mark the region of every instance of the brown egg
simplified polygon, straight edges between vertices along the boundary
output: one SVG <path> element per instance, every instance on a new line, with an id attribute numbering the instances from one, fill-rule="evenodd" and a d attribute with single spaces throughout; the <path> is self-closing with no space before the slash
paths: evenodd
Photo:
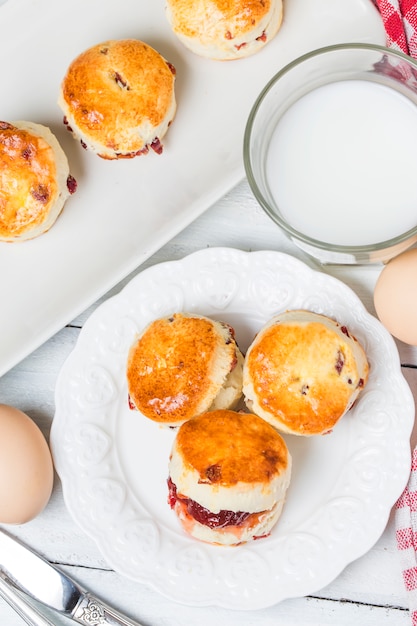
<path id="1" fill-rule="evenodd" d="M 383 269 L 376 284 L 374 292 L 374 303 L 377 315 L 382 323 L 393 336 L 410 345 L 417 345 L 417 249 L 413 248 L 404 252 L 390 261 Z"/>
<path id="2" fill-rule="evenodd" d="M 28 522 L 39 514 L 47 504 L 51 495 L 54 475 L 52 457 L 46 440 L 41 431 L 34 421 L 21 411 L 17 409 L 0 403 L 0 523 L 11 524 L 20 524 Z"/>

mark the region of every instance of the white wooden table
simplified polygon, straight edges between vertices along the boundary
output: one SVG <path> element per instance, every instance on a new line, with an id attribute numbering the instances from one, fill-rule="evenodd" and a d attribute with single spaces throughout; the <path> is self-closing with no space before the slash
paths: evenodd
<path id="1" fill-rule="evenodd" d="M 6 528 L 39 551 L 105 600 L 146 626 L 186 626 L 197 623 L 201 626 L 247 626 L 256 624 L 262 626 L 320 626 L 324 625 L 345 626 L 408 626 L 410 619 L 395 541 L 395 531 L 392 514 L 383 536 L 368 553 L 348 566 L 337 579 L 312 597 L 288 600 L 267 609 L 255 611 L 232 611 L 215 608 L 197 608 L 180 605 L 166 599 L 151 589 L 126 579 L 112 571 L 94 544 L 74 522 L 65 508 L 59 479 L 57 476 L 49 505 L 36 519 L 24 525 Z M 249 250 L 269 249 L 290 253 L 318 270 L 318 265 L 295 247 L 263 212 L 254 200 L 246 181 L 242 181 L 237 187 L 138 268 L 137 273 L 151 265 L 168 260 L 175 260 L 204 247 L 226 246 Z M 88 317 L 101 302 L 118 291 L 133 276 L 129 277 L 0 379 L 0 402 L 15 406 L 31 416 L 48 438 L 54 414 L 54 387 L 59 370 L 76 342 L 81 328 Z M 344 281 L 356 292 L 370 312 L 374 314 L 372 293 L 382 266 L 362 267 L 325 266 L 322 270 Z M 398 343 L 404 375 L 417 399 L 417 349 Z M 19 626 L 24 622 L 0 599 L 0 626 Z M 69 623 L 64 618 L 53 616 L 55 624 Z M 417 436 L 414 432 L 410 445 L 415 446 Z"/>

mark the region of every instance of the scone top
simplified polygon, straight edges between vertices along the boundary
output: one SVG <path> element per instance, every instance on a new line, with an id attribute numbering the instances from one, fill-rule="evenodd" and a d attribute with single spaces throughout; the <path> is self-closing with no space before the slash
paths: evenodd
<path id="1" fill-rule="evenodd" d="M 246 57 L 257 52 L 276 35 L 281 25 L 283 16 L 283 0 L 167 0 L 166 7 L 166 14 L 173 31 L 186 47 L 196 54 L 213 59 L 225 61 Z"/>
<path id="2" fill-rule="evenodd" d="M 177 313 L 155 320 L 146 327 L 129 351 L 127 366 L 128 390 L 131 402 L 146 417 L 167 426 L 177 426 L 194 416 L 213 408 L 213 404 L 218 403 L 223 409 L 232 406 L 241 398 L 243 359 L 235 341 L 233 330 L 226 324 L 196 314 Z"/>
<path id="3" fill-rule="evenodd" d="M 351 407 L 368 380 L 369 366 L 364 349 L 347 328 L 330 317 L 305 310 L 292 310 L 276 316 L 262 328 L 248 349 L 245 360 L 243 389 L 247 406 L 282 432 L 308 436 L 328 433 Z"/>
<path id="4" fill-rule="evenodd" d="M 19 241 L 31 239 L 49 230 L 61 212 L 66 200 L 75 189 L 76 183 L 71 187 L 68 161 L 58 141 L 48 127 L 29 121 L 16 121 L 12 122 L 0 121 L 0 241 Z"/>
<path id="5" fill-rule="evenodd" d="M 288 450 L 284 441 L 271 425 L 253 415 L 225 410 L 219 410 L 202 415 L 190 420 L 179 429 L 175 443 L 177 451 L 182 457 L 185 466 L 198 472 L 200 484 L 220 485 L 228 487 L 235 486 L 239 483 L 259 483 L 268 484 L 274 477 L 283 473 L 288 468 Z"/>
<path id="6" fill-rule="evenodd" d="M 173 119 L 176 111 L 175 90 L 175 68 L 162 57 L 160 53 L 144 42 L 136 39 L 106 41 L 90 47 L 72 61 L 63 79 L 58 102 L 64 114 L 65 123 L 82 145 L 105 159 L 129 158 L 146 153 L 151 146 L 157 151 L 162 151 L 161 140 Z"/>

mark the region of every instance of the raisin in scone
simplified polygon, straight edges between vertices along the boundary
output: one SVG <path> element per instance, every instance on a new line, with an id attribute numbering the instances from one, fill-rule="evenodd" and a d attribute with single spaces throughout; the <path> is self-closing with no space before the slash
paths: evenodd
<path id="1" fill-rule="evenodd" d="M 128 355 L 127 372 L 128 393 L 131 405 L 149 419 L 167 426 L 177 426 L 200 413 L 221 408 L 234 408 L 242 397 L 242 383 L 243 357 L 236 342 L 233 329 L 228 324 L 199 315 L 186 313 L 177 313 L 155 320 L 146 327 L 131 347 Z"/>
<path id="2" fill-rule="evenodd" d="M 268 536 L 281 515 L 290 481 L 292 460 L 285 441 L 273 427 L 256 415 L 233 411 L 219 410 L 198 416 L 188 421 L 179 428 L 171 451 L 168 483 L 169 491 L 168 502 L 176 514 L 184 530 L 193 537 L 206 542 L 223 545 L 235 545 Z"/>
<path id="3" fill-rule="evenodd" d="M 259 332 L 246 353 L 243 377 L 243 390 L 246 404 L 249 409 L 283 432 L 306 436 L 328 433 L 351 407 L 368 380 L 369 366 L 364 349 L 348 329 L 329 317 L 304 310 L 293 310 L 277 315 Z"/>

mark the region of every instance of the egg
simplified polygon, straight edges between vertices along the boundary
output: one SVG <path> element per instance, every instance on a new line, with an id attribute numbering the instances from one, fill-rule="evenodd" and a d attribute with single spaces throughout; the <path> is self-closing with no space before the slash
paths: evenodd
<path id="1" fill-rule="evenodd" d="M 52 456 L 46 440 L 40 429 L 30 417 L 18 409 L 0 403 L 0 523 L 11 524 L 20 524 L 28 522 L 39 514 L 49 501 L 52 492 L 54 475 Z"/>
<path id="2" fill-rule="evenodd" d="M 389 261 L 380 274 L 374 289 L 374 304 L 377 315 L 381 322 L 393 336 L 410 345 L 417 345 L 417 249 L 413 248 L 406 251 Z"/>

